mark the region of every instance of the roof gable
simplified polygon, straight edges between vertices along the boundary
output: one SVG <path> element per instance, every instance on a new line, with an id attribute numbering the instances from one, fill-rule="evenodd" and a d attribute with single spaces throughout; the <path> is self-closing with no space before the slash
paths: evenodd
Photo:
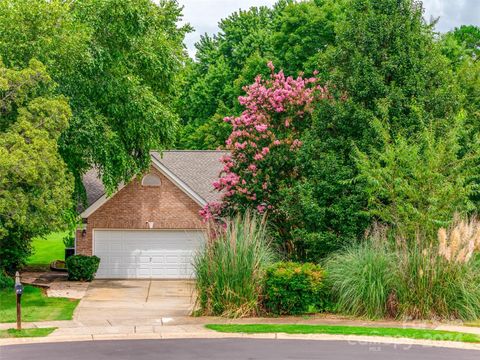
<path id="1" fill-rule="evenodd" d="M 228 153 L 224 151 L 188 151 L 177 151 L 151 152 L 152 161 L 152 165 L 189 196 L 197 203 L 202 206 L 211 201 L 215 201 L 220 199 L 221 194 L 213 188 L 212 183 L 218 178 L 222 168 L 221 157 Z M 81 214 L 81 218 L 87 218 L 107 201 L 112 197 L 107 197 L 103 185 L 96 169 L 92 169 L 84 175 L 83 180 L 87 195 L 87 207 Z M 125 186 L 122 183 L 117 190 L 118 191 Z"/>

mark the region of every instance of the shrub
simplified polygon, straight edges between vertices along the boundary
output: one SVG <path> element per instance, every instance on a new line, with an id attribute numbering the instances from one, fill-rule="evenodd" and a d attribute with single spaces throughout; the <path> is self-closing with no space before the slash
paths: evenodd
<path id="1" fill-rule="evenodd" d="M 325 272 L 323 268 L 318 265 L 310 263 L 279 262 L 270 266 L 266 272 L 264 294 L 264 304 L 266 311 L 277 315 L 298 314 L 315 311 L 322 311 L 326 309 L 328 302 L 324 281 L 325 277 Z"/>
<path id="2" fill-rule="evenodd" d="M 14 279 L 7 275 L 4 271 L 0 270 L 0 289 L 4 289 L 11 288 L 13 289 L 14 283 Z"/>
<path id="3" fill-rule="evenodd" d="M 12 234 L 11 236 L 5 237 L 0 237 L 0 271 L 5 270 L 8 274 L 13 275 L 17 269 L 18 270 L 25 265 L 28 258 L 32 253 L 32 248 L 30 239 L 25 239 L 21 237 L 16 234 Z"/>
<path id="4" fill-rule="evenodd" d="M 201 313 L 205 315 L 218 315 L 230 317 L 240 317 L 258 314 L 264 274 L 267 266 L 274 261 L 274 253 L 270 246 L 266 233 L 265 221 L 248 213 L 226 221 L 226 227 L 213 227 L 209 234 L 209 238 L 203 250 L 197 254 L 194 263 L 197 278 L 196 285 Z"/>
<path id="5" fill-rule="evenodd" d="M 98 268 L 101 259 L 96 256 L 74 255 L 70 257 L 66 260 L 66 264 L 68 272 L 68 279 L 74 281 L 92 281 Z"/>
<path id="6" fill-rule="evenodd" d="M 62 240 L 64 244 L 65 248 L 74 248 L 75 246 L 75 237 L 70 234 L 69 234 L 64 237 L 63 238 Z"/>

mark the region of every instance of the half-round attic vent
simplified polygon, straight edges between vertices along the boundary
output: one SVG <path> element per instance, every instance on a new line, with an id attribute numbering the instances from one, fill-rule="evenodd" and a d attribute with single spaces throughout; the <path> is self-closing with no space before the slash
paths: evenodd
<path id="1" fill-rule="evenodd" d="M 154 174 L 148 174 L 144 176 L 142 180 L 142 186 L 159 186 L 161 185 L 161 181 L 160 177 Z"/>

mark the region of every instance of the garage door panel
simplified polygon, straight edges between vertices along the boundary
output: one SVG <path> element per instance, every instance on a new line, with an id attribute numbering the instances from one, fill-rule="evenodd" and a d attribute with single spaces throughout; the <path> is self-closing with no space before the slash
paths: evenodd
<path id="1" fill-rule="evenodd" d="M 193 278 L 193 257 L 204 242 L 204 234 L 200 231 L 176 231 L 140 230 L 136 231 L 108 230 L 94 230 L 94 254 L 101 258 L 99 269 L 97 273 L 97 278 Z"/>

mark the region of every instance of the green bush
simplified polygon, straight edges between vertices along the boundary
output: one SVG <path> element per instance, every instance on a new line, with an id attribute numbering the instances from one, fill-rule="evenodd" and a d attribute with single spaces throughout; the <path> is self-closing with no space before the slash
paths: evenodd
<path id="1" fill-rule="evenodd" d="M 325 276 L 325 272 L 323 268 L 318 265 L 310 263 L 278 262 L 269 267 L 266 272 L 264 294 L 264 305 L 267 312 L 278 315 L 296 314 L 300 314 L 313 311 L 317 312 L 326 310 L 329 303 L 324 282 Z"/>
<path id="2" fill-rule="evenodd" d="M 75 246 L 75 237 L 70 234 L 69 234 L 65 236 L 64 236 L 62 240 L 65 247 L 66 248 L 74 248 Z"/>
<path id="3" fill-rule="evenodd" d="M 98 268 L 101 259 L 96 256 L 74 255 L 70 257 L 66 260 L 66 264 L 68 272 L 68 279 L 74 281 L 92 281 Z"/>
<path id="4" fill-rule="evenodd" d="M 12 288 L 13 290 L 14 283 L 14 279 L 7 275 L 4 271 L 0 270 L 0 289 Z"/>
<path id="5" fill-rule="evenodd" d="M 199 312 L 205 315 L 217 315 L 231 317 L 238 317 L 256 315 L 260 308 L 263 280 L 266 268 L 274 261 L 274 253 L 269 244 L 264 221 L 247 213 L 243 216 L 239 216 L 226 221 L 226 228 L 218 227 L 210 231 L 208 242 L 203 250 L 197 254 L 194 263 L 196 274 L 196 286 L 200 308 Z"/>
<path id="6" fill-rule="evenodd" d="M 28 258 L 32 253 L 31 240 L 23 238 L 12 233 L 10 236 L 4 237 L 0 237 L 0 271 L 5 271 L 9 274 L 12 275 L 18 270 L 22 268 L 26 263 Z"/>

